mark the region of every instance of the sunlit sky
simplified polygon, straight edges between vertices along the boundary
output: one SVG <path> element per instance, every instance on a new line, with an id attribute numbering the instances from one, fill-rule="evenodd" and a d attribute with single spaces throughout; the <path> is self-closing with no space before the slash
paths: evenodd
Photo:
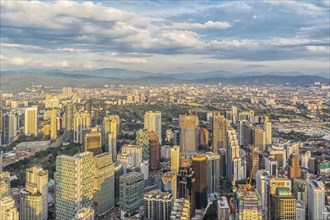
<path id="1" fill-rule="evenodd" d="M 202 72 L 218 70 L 237 72 L 259 71 L 263 72 L 282 71 L 297 71 L 312 74 L 329 72 L 329 22 L 329 1 L 274 1 L 128 1 L 29 1 L 1 0 L 1 70 L 10 69 L 39 68 L 79 69 L 122 68 L 132 70 L 170 73 L 187 72 Z"/>

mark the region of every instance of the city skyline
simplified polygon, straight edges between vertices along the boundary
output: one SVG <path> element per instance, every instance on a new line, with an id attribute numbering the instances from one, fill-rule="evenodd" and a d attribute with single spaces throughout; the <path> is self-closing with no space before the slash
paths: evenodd
<path id="1" fill-rule="evenodd" d="M 219 70 L 238 72 L 258 71 L 262 72 L 285 71 L 300 71 L 308 74 L 329 73 L 329 1 L 307 1 L 265 1 L 256 3 L 252 1 L 219 2 L 209 1 L 182 1 L 178 2 L 128 1 L 49 1 L 45 2 L 33 1 L 1 1 L 1 70 L 32 68 L 44 68 L 73 70 L 78 69 L 123 68 L 128 70 L 173 73 L 188 72 L 201 72 Z"/>

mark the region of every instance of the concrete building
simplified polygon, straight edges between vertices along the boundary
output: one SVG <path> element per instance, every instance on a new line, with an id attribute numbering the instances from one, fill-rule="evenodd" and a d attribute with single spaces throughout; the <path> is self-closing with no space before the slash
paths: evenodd
<path id="1" fill-rule="evenodd" d="M 305 203 L 301 200 L 296 200 L 296 220 L 306 220 L 306 207 Z"/>
<path id="2" fill-rule="evenodd" d="M 150 154 L 149 149 L 149 133 L 148 129 L 139 129 L 136 133 L 136 144 L 140 146 L 142 146 L 142 157 L 143 161 L 148 161 L 149 159 Z"/>
<path id="3" fill-rule="evenodd" d="M 252 187 L 249 192 L 246 190 L 245 185 L 239 185 L 237 190 L 235 191 L 234 192 L 234 197 L 235 203 L 237 206 L 236 208 L 235 219 L 250 220 L 262 220 L 262 210 L 260 197 L 256 191 Z"/>
<path id="4" fill-rule="evenodd" d="M 193 152 L 198 150 L 199 140 L 198 132 L 199 120 L 197 116 L 198 115 L 180 115 L 179 118 L 180 135 L 179 133 L 180 141 L 180 152 L 182 153 L 189 152 Z"/>
<path id="5" fill-rule="evenodd" d="M 195 190 L 195 208 L 198 209 L 202 209 L 207 207 L 208 201 L 207 189 L 208 185 L 208 168 L 207 157 L 202 154 L 198 154 L 192 157 L 192 168 L 194 172 L 195 182 L 194 186 Z"/>
<path id="6" fill-rule="evenodd" d="M 300 160 L 298 154 L 296 153 L 292 153 L 289 158 L 289 163 L 288 161 L 289 169 L 289 178 L 293 179 L 298 178 L 302 177 L 301 176 Z"/>
<path id="7" fill-rule="evenodd" d="M 91 129 L 90 133 L 85 134 L 84 139 L 84 151 L 88 151 L 93 153 L 93 155 L 96 155 L 102 153 L 102 139 L 101 134 L 98 128 L 96 127 Z"/>
<path id="8" fill-rule="evenodd" d="M 37 136 L 38 132 L 37 126 L 38 122 L 37 116 L 38 110 L 37 106 L 33 107 L 25 108 L 24 111 L 24 134 L 27 135 L 32 135 Z"/>
<path id="9" fill-rule="evenodd" d="M 160 165 L 160 142 L 157 135 L 155 131 L 153 131 L 153 130 L 149 132 L 149 169 L 151 170 L 155 170 L 159 169 Z"/>
<path id="10" fill-rule="evenodd" d="M 8 145 L 12 143 L 17 135 L 18 131 L 18 115 L 14 112 L 10 112 L 5 114 L 4 114 L 1 119 L 2 119 L 2 125 L 1 123 L 2 129 L 0 130 L 0 134 L 2 130 L 2 134 L 0 137 L 0 143 L 3 145 L 7 144 Z"/>
<path id="11" fill-rule="evenodd" d="M 221 167 L 220 160 L 220 155 L 215 153 L 209 152 L 207 152 L 206 155 L 207 159 L 208 173 L 208 178 L 207 193 L 208 195 L 216 193 L 219 193 L 220 189 L 220 176 L 221 170 L 220 172 Z"/>
<path id="12" fill-rule="evenodd" d="M 0 199 L 0 219 L 3 220 L 19 220 L 19 213 L 15 205 L 15 202 L 11 196 L 5 196 Z"/>
<path id="13" fill-rule="evenodd" d="M 93 154 L 90 152 L 83 152 L 73 156 L 61 155 L 56 158 L 55 189 L 55 208 L 56 220 L 71 219 L 75 217 L 76 211 L 84 207 L 92 207 L 93 203 L 93 158 Z"/>
<path id="14" fill-rule="evenodd" d="M 325 205 L 325 186 L 323 182 L 319 181 L 309 180 L 308 183 L 308 219 L 311 220 L 322 219 L 323 217 L 323 213 Z"/>
<path id="15" fill-rule="evenodd" d="M 223 148 L 226 149 L 227 147 L 227 135 L 226 135 L 228 127 L 229 122 L 225 119 L 226 118 L 219 113 L 221 112 L 215 112 L 213 113 L 212 132 L 212 148 L 214 153 L 219 153 L 219 148 Z"/>
<path id="16" fill-rule="evenodd" d="M 115 194 L 114 192 L 115 198 L 115 205 L 118 206 L 120 205 L 120 176 L 124 175 L 123 168 L 122 164 L 117 164 L 115 167 L 114 171 L 115 175 Z"/>
<path id="17" fill-rule="evenodd" d="M 94 219 L 95 214 L 93 208 L 89 207 L 84 207 L 78 210 L 74 219 L 75 220 L 94 220 L 95 218 Z"/>
<path id="18" fill-rule="evenodd" d="M 125 213 L 129 215 L 129 216 L 135 212 L 137 212 L 142 205 L 143 203 L 143 197 L 144 181 L 144 177 L 142 173 L 135 172 L 131 172 L 120 176 L 120 207 Z"/>
<path id="19" fill-rule="evenodd" d="M 139 167 L 141 162 L 142 162 L 142 147 L 140 145 L 136 145 L 127 144 L 123 145 L 121 149 L 122 153 L 123 154 L 127 154 L 131 155 L 132 158 L 131 165 L 135 167 Z"/>
<path id="20" fill-rule="evenodd" d="M 171 150 L 171 170 L 177 173 L 179 171 L 180 159 L 180 147 L 178 146 L 173 146 L 173 148 Z"/>
<path id="21" fill-rule="evenodd" d="M 247 178 L 246 177 L 246 155 L 245 151 L 239 148 L 236 131 L 232 128 L 229 128 L 227 134 L 227 139 L 228 141 L 226 155 L 226 168 L 227 168 L 226 172 L 227 180 L 231 182 L 235 179 L 236 181 Z"/>
<path id="22" fill-rule="evenodd" d="M 149 131 L 154 131 L 157 135 L 158 138 L 161 144 L 162 141 L 161 124 L 161 112 L 159 111 L 154 112 L 150 111 L 147 111 L 144 116 L 144 129 L 146 129 Z"/>
<path id="23" fill-rule="evenodd" d="M 248 161 L 247 165 L 248 169 L 248 171 L 247 175 L 250 177 L 252 170 L 253 172 L 252 178 L 255 179 L 256 177 L 256 173 L 259 169 L 259 153 L 258 148 L 254 147 L 249 149 L 247 154 L 248 156 L 247 161 Z"/>
<path id="24" fill-rule="evenodd" d="M 199 144 L 200 146 L 207 147 L 209 143 L 209 131 L 205 128 L 200 128 L 198 129 L 199 139 Z"/>
<path id="25" fill-rule="evenodd" d="M 105 151 L 113 154 L 112 149 L 115 146 L 111 146 L 109 145 L 114 145 L 113 140 L 115 139 L 116 141 L 117 137 L 117 123 L 116 119 L 109 117 L 111 116 L 107 116 L 103 118 L 103 142 L 105 146 Z M 112 138 L 112 140 L 109 139 Z"/>
<path id="26" fill-rule="evenodd" d="M 20 190 L 20 219 L 39 220 L 43 220 L 48 218 L 48 171 L 43 170 L 41 167 L 33 167 L 26 170 L 26 182 L 25 189 Z"/>
<path id="27" fill-rule="evenodd" d="M 73 129 L 74 113 L 74 105 L 72 103 L 68 103 L 65 108 L 65 126 L 66 138 L 69 140 L 73 139 L 72 138 Z"/>
<path id="28" fill-rule="evenodd" d="M 277 176 L 278 174 L 278 162 L 275 160 L 271 158 L 267 157 L 263 158 L 265 159 L 265 170 L 268 171 L 271 176 Z"/>
<path id="29" fill-rule="evenodd" d="M 263 211 L 264 210 L 266 206 L 264 197 L 265 193 L 266 182 L 269 175 L 269 172 L 265 170 L 258 170 L 256 174 L 256 189 L 258 193 L 260 196 L 262 207 Z"/>
<path id="30" fill-rule="evenodd" d="M 266 150 L 266 133 L 264 129 L 259 127 L 255 127 L 253 133 L 253 145 L 258 148 L 259 151 L 262 152 Z"/>
<path id="31" fill-rule="evenodd" d="M 8 172 L 0 172 L 0 198 L 2 198 L 6 196 L 9 196 L 10 186 L 10 173 Z"/>
<path id="32" fill-rule="evenodd" d="M 110 211 L 115 205 L 115 183 L 114 164 L 112 160 L 112 155 L 109 153 L 103 153 L 93 157 L 94 163 L 94 170 L 93 191 L 93 196 L 95 215 L 99 216 L 104 215 Z"/>
<path id="33" fill-rule="evenodd" d="M 84 137 L 83 136 L 83 130 L 88 129 L 91 127 L 91 117 L 89 113 L 85 112 L 78 112 L 74 114 L 73 130 L 74 134 L 74 143 L 78 143 L 82 144 L 83 142 Z"/>
<path id="34" fill-rule="evenodd" d="M 284 219 L 296 219 L 296 200 L 292 194 L 290 189 L 286 187 L 278 187 L 277 189 L 276 187 L 276 192 L 272 197 L 271 203 L 271 207 L 273 207 L 270 217 L 271 220 Z"/>
<path id="35" fill-rule="evenodd" d="M 225 220 L 229 219 L 230 213 L 230 208 L 227 198 L 223 196 L 222 196 L 218 199 L 217 204 L 217 219 L 220 220 Z"/>
<path id="36" fill-rule="evenodd" d="M 56 139 L 57 137 L 57 110 L 55 109 L 53 109 L 51 113 L 50 126 L 50 131 L 51 131 L 50 135 L 51 139 Z"/>
<path id="37" fill-rule="evenodd" d="M 173 207 L 171 213 L 171 217 L 170 219 L 186 220 L 190 220 L 191 218 L 191 210 L 190 201 L 189 199 L 179 198 L 181 199 L 177 199 L 173 205 Z"/>
<path id="38" fill-rule="evenodd" d="M 293 195 L 294 195 L 296 199 L 301 201 L 305 204 L 307 204 L 308 200 L 307 195 L 307 187 L 308 189 L 307 181 L 302 179 L 293 179 L 292 183 L 292 187 Z"/>
<path id="39" fill-rule="evenodd" d="M 266 145 L 271 145 L 272 143 L 272 123 L 268 121 L 269 122 L 265 122 L 264 125 L 264 129 L 266 133 Z"/>
<path id="40" fill-rule="evenodd" d="M 155 220 L 153 219 L 162 220 L 170 220 L 172 207 L 173 207 L 174 199 L 172 194 L 167 192 L 153 191 L 152 191 L 145 194 L 143 199 L 144 201 L 144 219 L 149 220 Z"/>
<path id="41" fill-rule="evenodd" d="M 177 176 L 176 172 L 170 171 L 163 174 L 162 179 L 161 191 L 164 192 L 168 192 L 172 194 L 173 196 L 174 202 L 177 198 Z"/>

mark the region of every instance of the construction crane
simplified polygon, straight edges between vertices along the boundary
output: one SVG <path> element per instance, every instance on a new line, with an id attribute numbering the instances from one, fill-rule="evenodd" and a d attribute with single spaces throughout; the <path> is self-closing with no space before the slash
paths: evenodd
<path id="1" fill-rule="evenodd" d="M 251 187 L 251 182 L 253 177 L 254 167 L 252 162 L 252 168 L 249 179 L 247 180 L 246 185 L 246 191 L 250 191 Z"/>

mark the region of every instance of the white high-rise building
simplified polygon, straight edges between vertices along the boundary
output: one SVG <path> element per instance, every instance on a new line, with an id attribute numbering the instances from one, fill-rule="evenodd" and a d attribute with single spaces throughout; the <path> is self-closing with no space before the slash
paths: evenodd
<path id="1" fill-rule="evenodd" d="M 3 220 L 19 220 L 19 213 L 15 205 L 15 202 L 11 196 L 6 196 L 0 199 L 0 219 Z"/>
<path id="2" fill-rule="evenodd" d="M 154 112 L 150 111 L 147 111 L 144 116 L 144 128 L 149 130 L 150 131 L 155 131 L 159 139 L 160 143 L 162 143 L 161 128 L 161 112 L 159 111 Z"/>
<path id="3" fill-rule="evenodd" d="M 83 130 L 91 127 L 91 118 L 89 113 L 85 112 L 76 112 L 74 116 L 74 128 L 73 126 L 74 134 L 74 143 L 83 143 L 83 138 L 84 140 L 83 134 Z"/>
<path id="4" fill-rule="evenodd" d="M 308 182 L 308 219 L 310 220 L 323 219 L 323 213 L 325 205 L 325 186 L 323 182 L 321 181 L 317 181 L 311 180 L 309 181 Z"/>
<path id="5" fill-rule="evenodd" d="M 20 219 L 24 219 L 39 220 L 47 219 L 48 213 L 48 171 L 44 170 L 40 167 L 33 167 L 26 170 L 26 185 L 25 189 L 22 189 L 20 195 Z"/>
<path id="6" fill-rule="evenodd" d="M 24 109 L 24 134 L 27 135 L 33 135 L 37 136 L 38 131 L 37 128 L 37 117 L 38 109 L 35 105 L 35 107 L 31 107 L 27 108 Z"/>
<path id="7" fill-rule="evenodd" d="M 271 145 L 272 143 L 272 123 L 268 121 L 269 122 L 265 122 L 264 125 L 264 129 L 266 133 L 266 145 Z"/>
<path id="8" fill-rule="evenodd" d="M 138 145 L 134 145 L 126 144 L 122 146 L 121 151 L 122 149 L 122 154 L 126 154 L 131 155 L 131 159 L 132 159 L 131 165 L 137 168 L 140 167 L 140 163 L 142 162 L 142 147 Z"/>
<path id="9" fill-rule="evenodd" d="M 93 152 L 83 152 L 73 156 L 61 155 L 56 158 L 55 189 L 55 208 L 56 220 L 70 219 L 70 220 L 74 218 L 78 210 L 84 207 L 92 207 L 93 203 L 93 161 Z"/>
<path id="10" fill-rule="evenodd" d="M 245 152 L 241 151 L 240 153 L 239 145 L 238 144 L 237 135 L 236 131 L 232 128 L 229 128 L 227 132 L 227 141 L 228 141 L 227 145 L 227 149 L 226 154 L 227 152 L 226 162 L 227 172 L 226 170 L 227 175 L 227 179 L 228 181 L 232 181 L 233 179 L 238 180 L 245 178 L 244 171 L 245 173 L 244 167 L 242 161 L 241 152 L 242 154 Z"/>
<path id="11" fill-rule="evenodd" d="M 260 196 L 263 210 L 265 209 L 265 204 L 263 195 L 265 194 L 265 181 L 267 181 L 267 177 L 269 176 L 269 172 L 265 170 L 258 170 L 256 174 L 256 187 L 257 191 Z"/>

